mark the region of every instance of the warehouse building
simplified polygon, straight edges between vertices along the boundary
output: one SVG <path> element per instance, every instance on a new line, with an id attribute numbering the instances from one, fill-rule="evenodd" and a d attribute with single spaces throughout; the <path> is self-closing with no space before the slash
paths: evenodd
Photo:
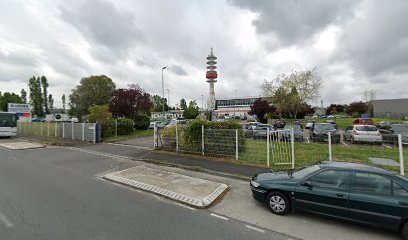
<path id="1" fill-rule="evenodd" d="M 391 99 L 375 100 L 371 101 L 371 102 L 373 109 L 373 116 L 376 117 L 381 118 L 402 119 L 407 119 L 408 117 L 408 98 L 404 99 Z"/>

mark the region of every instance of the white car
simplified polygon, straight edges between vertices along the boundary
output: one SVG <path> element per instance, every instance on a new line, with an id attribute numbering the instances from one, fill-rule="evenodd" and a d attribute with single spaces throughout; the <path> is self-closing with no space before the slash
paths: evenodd
<path id="1" fill-rule="evenodd" d="M 346 140 L 350 140 L 352 144 L 353 143 L 360 142 L 365 142 L 376 143 L 381 144 L 383 140 L 382 136 L 377 127 L 369 125 L 355 125 L 347 127 L 344 133 L 344 139 Z"/>
<path id="2" fill-rule="evenodd" d="M 305 126 L 305 129 L 309 129 L 313 127 L 313 126 L 316 121 L 314 120 L 308 120 Z"/>

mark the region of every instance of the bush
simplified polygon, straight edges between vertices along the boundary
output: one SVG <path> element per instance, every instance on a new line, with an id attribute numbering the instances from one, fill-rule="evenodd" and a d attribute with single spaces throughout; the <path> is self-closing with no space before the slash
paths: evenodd
<path id="1" fill-rule="evenodd" d="M 130 119 L 124 118 L 120 118 L 116 120 L 118 125 L 117 127 L 117 131 L 118 135 L 128 135 L 132 133 L 134 129 L 134 121 Z"/>
<path id="2" fill-rule="evenodd" d="M 134 124 L 136 129 L 140 130 L 144 130 L 148 129 L 148 128 L 150 124 L 150 117 L 145 114 L 138 114 L 134 119 Z"/>
<path id="3" fill-rule="evenodd" d="M 115 124 L 116 124 L 114 119 L 110 118 L 109 118 L 100 122 L 101 128 L 102 138 L 109 137 L 115 135 Z"/>

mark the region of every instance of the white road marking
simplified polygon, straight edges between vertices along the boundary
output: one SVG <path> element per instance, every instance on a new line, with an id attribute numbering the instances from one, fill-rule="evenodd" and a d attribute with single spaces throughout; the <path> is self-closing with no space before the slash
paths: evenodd
<path id="1" fill-rule="evenodd" d="M 5 226 L 9 228 L 14 226 L 10 220 L 1 212 L 0 213 L 0 222 L 2 222 Z"/>
<path id="2" fill-rule="evenodd" d="M 393 148 L 385 144 L 383 144 L 381 145 L 390 149 L 391 149 Z"/>
<path id="3" fill-rule="evenodd" d="M 127 144 L 113 143 L 104 143 L 107 144 L 111 145 L 120 146 L 134 148 L 142 149 L 153 150 L 153 148 L 143 146 L 131 145 Z"/>
<path id="4" fill-rule="evenodd" d="M 190 210 L 195 210 L 195 208 L 189 206 L 179 203 L 173 203 L 175 204 L 182 207 L 186 208 Z"/>
<path id="5" fill-rule="evenodd" d="M 253 230 L 260 232 L 265 234 L 265 230 L 260 229 L 249 225 L 246 225 L 247 228 Z"/>
<path id="6" fill-rule="evenodd" d="M 229 220 L 229 219 L 223 216 L 212 213 L 210 215 L 217 218 L 227 221 Z"/>
<path id="7" fill-rule="evenodd" d="M 346 146 L 350 146 L 347 144 L 343 141 L 341 141 L 342 144 Z"/>

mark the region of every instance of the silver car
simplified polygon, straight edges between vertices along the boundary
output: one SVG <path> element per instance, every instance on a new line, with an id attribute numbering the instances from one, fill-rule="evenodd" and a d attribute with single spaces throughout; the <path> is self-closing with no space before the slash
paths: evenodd
<path id="1" fill-rule="evenodd" d="M 305 129 L 309 129 L 312 128 L 316 121 L 314 120 L 308 120 L 305 126 Z"/>
<path id="2" fill-rule="evenodd" d="M 381 144 L 383 140 L 382 136 L 377 127 L 369 125 L 354 125 L 346 128 L 344 134 L 344 139 L 346 140 L 350 140 L 352 144 L 353 143 L 360 142 L 365 142 L 376 143 Z"/>

